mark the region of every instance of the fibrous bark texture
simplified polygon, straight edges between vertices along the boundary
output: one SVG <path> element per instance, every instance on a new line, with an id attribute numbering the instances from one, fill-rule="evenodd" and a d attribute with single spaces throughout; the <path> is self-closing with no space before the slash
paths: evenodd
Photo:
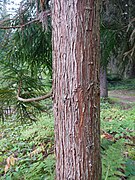
<path id="1" fill-rule="evenodd" d="M 55 127 L 56 176 L 56 180 L 97 180 L 101 179 L 100 147 L 99 110 L 100 93 L 99 82 L 99 9 L 99 4 L 98 0 L 53 0 L 52 18 L 53 40 L 53 93 L 54 105 Z"/>

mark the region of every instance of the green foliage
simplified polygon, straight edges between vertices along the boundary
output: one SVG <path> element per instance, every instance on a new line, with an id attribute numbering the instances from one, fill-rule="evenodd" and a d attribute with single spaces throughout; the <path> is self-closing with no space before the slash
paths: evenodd
<path id="1" fill-rule="evenodd" d="M 135 19 L 134 2 L 133 0 L 129 1 L 122 1 L 115 0 L 111 1 L 102 1 L 101 6 L 101 28 L 100 26 L 101 31 L 100 36 L 101 34 L 101 65 L 107 67 L 107 65 L 111 60 L 111 64 L 114 60 L 114 64 L 118 67 L 115 68 L 119 71 L 119 76 L 120 74 L 121 78 L 124 73 L 124 71 L 127 72 L 133 63 L 134 62 L 135 48 Z"/>
<path id="2" fill-rule="evenodd" d="M 15 118 L 22 121 L 26 121 L 27 119 L 36 120 L 40 112 L 47 111 L 46 104 L 42 102 L 38 102 L 27 103 L 19 102 L 16 97 L 17 94 L 20 88 L 20 96 L 23 98 L 31 98 L 41 96 L 47 93 L 51 89 L 52 77 L 52 55 L 51 32 L 51 28 L 49 18 L 48 20 L 47 29 L 45 32 L 42 28 L 42 23 L 33 20 L 38 17 L 36 17 L 36 9 L 35 2 L 28 3 L 27 1 L 22 1 L 22 9 L 23 11 L 21 17 L 20 14 L 21 8 L 18 15 L 17 13 L 14 18 L 10 21 L 10 26 L 20 26 L 20 23 L 23 22 L 23 24 L 29 24 L 23 27 L 14 29 L 14 31 L 11 30 L 7 31 L 0 30 L 0 40 L 1 44 L 0 53 L 0 65 L 1 69 L 0 78 L 0 102 L 2 102 L 0 105 L 1 109 L 10 106 L 14 108 L 16 113 Z M 6 20 L 2 26 L 8 25 Z M 5 32 L 6 38 L 2 38 Z M 29 23 L 30 20 L 34 23 Z"/>
<path id="3" fill-rule="evenodd" d="M 103 26 L 101 26 L 100 34 L 101 38 L 101 65 L 105 67 L 107 67 L 109 60 L 110 57 L 112 52 L 115 50 L 116 46 L 116 40 L 117 32 L 114 30 L 108 29 Z"/>
<path id="4" fill-rule="evenodd" d="M 15 108 L 18 119 L 23 120 L 30 117 L 31 120 L 35 119 L 36 114 L 42 111 L 47 109 L 41 102 L 35 103 L 36 102 L 28 103 L 19 102 L 16 97 L 18 91 L 20 88 L 20 96 L 23 98 L 30 98 L 39 96 L 43 95 L 49 91 L 51 87 L 51 32 L 43 32 L 41 26 L 36 26 L 34 25 L 30 28 L 26 29 L 22 31 L 17 30 L 12 36 L 9 43 L 8 42 L 8 47 L 5 51 L 5 55 L 0 61 L 1 68 L 2 72 L 0 80 L 1 84 L 0 94 L 0 98 L 3 103 L 2 106 L 7 106 L 7 104 Z M 28 39 L 31 35 L 34 39 L 28 41 Z M 5 93 L 6 90 L 6 95 Z"/>
<path id="5" fill-rule="evenodd" d="M 114 134 L 114 136 L 118 138 L 119 137 L 129 136 L 133 135 L 133 131 L 135 116 L 135 108 L 128 111 L 128 112 L 124 110 L 120 109 L 119 105 L 118 107 L 113 107 L 106 109 L 102 109 L 101 114 L 101 121 L 102 121 L 101 125 L 101 129 L 104 129 L 105 132 L 110 132 L 108 133 Z"/>
<path id="6" fill-rule="evenodd" d="M 126 162 L 126 167 L 125 172 L 126 176 L 131 176 L 129 175 L 134 176 L 135 176 L 135 158 L 134 161 L 130 159 L 129 158 Z"/>
<path id="7" fill-rule="evenodd" d="M 12 180 L 22 180 L 20 179 L 28 180 L 26 179 L 33 180 L 45 180 L 43 179 L 49 180 L 53 180 L 54 178 L 55 159 L 53 155 L 49 155 L 45 160 L 40 160 L 37 162 L 32 162 L 31 165 L 28 166 L 28 160 L 27 158 L 25 162 L 22 162 L 26 164 L 25 165 L 24 167 L 23 164 L 17 164 L 14 168 L 10 169 L 8 173 L 7 173 L 5 177 L 6 179 L 10 178 Z"/>
<path id="8" fill-rule="evenodd" d="M 123 148 L 123 142 L 124 141 L 120 140 L 118 141 L 107 148 L 105 152 L 103 153 L 102 158 L 102 167 L 103 171 L 102 172 L 102 179 L 105 180 L 112 180 L 114 179 L 115 180 L 120 178 L 116 176 L 123 176 L 124 174 L 118 170 L 121 168 L 123 169 L 123 164 L 125 163 L 124 158 L 122 154 L 124 146 Z"/>
<path id="9" fill-rule="evenodd" d="M 27 129 L 23 131 L 22 130 L 21 138 L 25 141 L 29 140 L 32 143 L 39 144 L 44 141 L 45 142 L 49 140 L 49 141 L 51 144 L 54 140 L 54 121 L 53 123 L 52 117 L 44 120 L 42 116 L 41 120 L 35 123 Z M 39 130 L 43 129 L 42 130 L 42 131 Z"/>
<path id="10" fill-rule="evenodd" d="M 6 122 L 3 124 L 1 124 L 1 130 L 0 147 L 1 151 L 0 156 L 0 174 L 2 178 L 0 179 L 9 179 L 13 180 L 24 179 L 36 180 L 41 179 L 46 179 L 50 180 L 55 178 L 54 177 L 55 159 L 53 151 L 54 145 L 54 123 L 52 119 L 52 117 L 46 116 L 47 117 L 42 117 L 39 121 L 35 123 L 19 124 L 19 122 Z M 4 176 L 4 172 L 5 170 L 6 174 Z"/>
<path id="11" fill-rule="evenodd" d="M 102 167 L 103 171 L 102 178 L 104 180 L 116 180 L 121 178 L 119 177 L 127 178 L 131 178 L 134 174 L 134 170 L 135 156 L 134 149 L 132 145 L 134 145 L 134 132 L 135 112 L 135 107 L 129 109 L 123 110 L 122 110 L 120 106 L 116 104 L 111 104 L 106 100 L 102 100 L 101 103 L 101 128 L 102 136 L 101 134 L 102 162 Z"/>

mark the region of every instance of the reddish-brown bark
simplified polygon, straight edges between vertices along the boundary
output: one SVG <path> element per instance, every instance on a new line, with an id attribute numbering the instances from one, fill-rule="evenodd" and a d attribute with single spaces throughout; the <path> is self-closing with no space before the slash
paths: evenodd
<path id="1" fill-rule="evenodd" d="M 99 108 L 99 103 L 100 99 L 99 94 L 100 89 L 99 86 L 99 17 L 99 4 L 98 0 L 54 0 L 53 3 L 52 17 L 53 39 L 53 93 L 54 105 L 55 127 L 56 164 L 56 180 L 97 180 L 101 179 L 100 147 Z"/>

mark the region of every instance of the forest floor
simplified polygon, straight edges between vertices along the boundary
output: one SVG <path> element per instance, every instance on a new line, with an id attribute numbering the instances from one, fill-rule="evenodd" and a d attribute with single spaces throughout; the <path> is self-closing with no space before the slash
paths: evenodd
<path id="1" fill-rule="evenodd" d="M 135 106 L 135 90 L 111 90 L 110 92 L 109 90 L 109 94 L 108 92 L 110 99 L 111 97 L 112 101 L 119 103 L 124 107 L 126 108 L 124 109 L 131 108 L 129 107 Z"/>
<path id="2" fill-rule="evenodd" d="M 109 92 L 108 94 L 111 99 L 120 103 L 129 104 L 129 105 L 132 104 L 132 105 L 134 104 L 135 106 L 135 78 L 133 79 L 127 79 L 120 81 L 111 81 L 114 83 L 109 83 Z"/>

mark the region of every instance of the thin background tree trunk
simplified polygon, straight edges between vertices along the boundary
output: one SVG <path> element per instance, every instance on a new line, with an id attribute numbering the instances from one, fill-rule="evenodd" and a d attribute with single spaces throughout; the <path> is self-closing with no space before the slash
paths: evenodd
<path id="1" fill-rule="evenodd" d="M 107 79 L 107 68 L 105 67 L 100 67 L 100 96 L 104 98 L 108 97 L 108 92 Z"/>
<path id="2" fill-rule="evenodd" d="M 135 78 L 135 56 L 132 58 L 134 58 L 132 64 L 131 70 L 130 73 L 129 78 Z"/>
<path id="3" fill-rule="evenodd" d="M 99 96 L 99 58 L 100 60 L 99 50 L 99 0 L 53 0 L 52 20 L 53 36 L 53 90 L 54 106 L 55 128 L 56 165 L 56 180 L 97 180 L 101 179 L 100 145 L 100 133 L 99 110 L 100 97 Z"/>

